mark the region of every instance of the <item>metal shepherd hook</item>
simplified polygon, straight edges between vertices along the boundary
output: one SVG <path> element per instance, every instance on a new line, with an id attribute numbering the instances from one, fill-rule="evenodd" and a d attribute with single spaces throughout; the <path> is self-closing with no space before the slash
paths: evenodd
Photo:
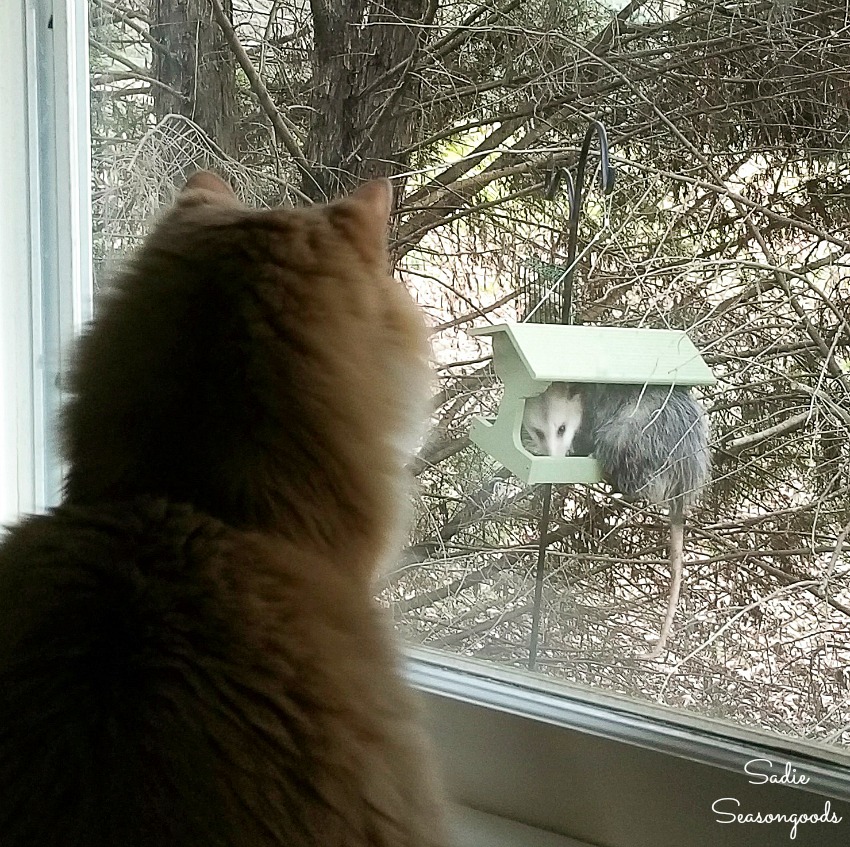
<path id="1" fill-rule="evenodd" d="M 606 130 L 601 122 L 593 119 L 587 128 L 579 157 L 575 181 L 566 169 L 557 169 L 550 174 L 545 187 L 545 199 L 554 200 L 562 178 L 566 180 L 569 205 L 567 271 L 563 279 L 561 325 L 569 325 L 572 321 L 572 301 L 574 269 L 577 246 L 579 216 L 582 208 L 584 175 L 591 141 L 595 133 L 598 137 L 600 150 L 600 188 L 606 196 L 613 191 L 616 173 L 610 163 Z M 528 668 L 534 671 L 537 659 L 546 549 L 551 502 L 552 484 L 544 484 L 542 511 L 539 527 L 538 554 L 536 568 L 532 625 L 529 651 Z"/>

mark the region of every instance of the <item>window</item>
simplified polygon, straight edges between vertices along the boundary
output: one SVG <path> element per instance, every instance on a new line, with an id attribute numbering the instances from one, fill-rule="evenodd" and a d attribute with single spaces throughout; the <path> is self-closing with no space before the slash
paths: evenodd
<path id="1" fill-rule="evenodd" d="M 21 3 L 4 10 L 3 47 L 10 65 L 0 84 L 8 114 L 0 131 L 0 153 L 2 157 L 4 222 L 0 239 L 0 266 L 6 280 L 0 288 L 0 391 L 3 397 L 3 414 L 0 423 L 0 520 L 6 522 L 23 512 L 40 511 L 57 501 L 61 480 L 54 425 L 60 399 L 60 379 L 70 342 L 91 312 L 91 237 L 86 30 L 85 9 L 73 4 Z"/>
<path id="2" fill-rule="evenodd" d="M 375 6 L 363 20 L 347 21 L 343 5 L 261 0 L 91 0 L 87 12 L 70 2 L 22 2 L 0 34 L 10 70 L 1 83 L 13 118 L 0 125 L 0 155 L 8 168 L 9 225 L 0 234 L 2 273 L 30 285 L 0 286 L 0 391 L 5 400 L 0 443 L 2 518 L 55 502 L 60 472 L 51 433 L 65 346 L 89 313 L 89 291 L 103 284 L 113 263 L 142 238 L 151 217 L 191 169 L 211 166 L 230 178 L 249 203 L 302 202 L 338 193 L 349 181 L 376 172 L 393 174 L 403 199 L 394 239 L 397 270 L 430 315 L 440 385 L 432 435 L 417 460 L 417 520 L 408 549 L 379 592 L 412 650 L 411 674 L 449 726 L 440 744 L 474 754 L 457 727 L 493 727 L 490 745 L 528 719 L 535 730 L 522 735 L 542 762 L 555 729 L 596 744 L 628 742 L 629 749 L 738 770 L 752 751 L 789 750 L 825 795 L 847 794 L 845 747 L 850 740 L 850 564 L 847 551 L 849 377 L 846 239 L 848 164 L 840 143 L 848 120 L 837 68 L 848 36 L 834 9 L 791 25 L 777 17 L 692 15 L 684 4 L 629 4 L 617 29 L 605 4 L 420 4 Z M 712 421 L 715 483 L 688 522 L 686 582 L 669 651 L 656 663 L 637 659 L 657 634 L 666 601 L 666 517 L 657 510 L 623 502 L 602 486 L 556 488 L 541 613 L 541 645 L 536 675 L 527 674 L 540 498 L 467 443 L 469 418 L 493 409 L 500 393 L 486 344 L 465 331 L 474 324 L 521 319 L 536 308 L 564 270 L 566 194 L 545 200 L 542 186 L 555 167 L 571 167 L 590 113 L 607 123 L 619 177 L 613 196 L 602 199 L 590 185 L 582 219 L 575 311 L 585 322 L 687 328 L 721 381 L 702 395 Z M 569 826 L 534 812 L 531 797 L 504 804 L 517 819 L 565 832 Z M 456 782 L 485 809 L 470 773 L 498 797 L 493 768 L 469 768 Z M 724 45 L 715 57 L 692 47 L 715 39 Z M 602 836 L 586 827 L 580 837 L 602 843 Z M 758 86 L 746 69 L 765 67 Z"/>

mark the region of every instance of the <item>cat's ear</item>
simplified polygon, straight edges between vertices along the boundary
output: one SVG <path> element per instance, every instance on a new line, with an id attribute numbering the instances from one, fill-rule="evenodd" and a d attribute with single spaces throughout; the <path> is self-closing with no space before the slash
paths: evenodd
<path id="1" fill-rule="evenodd" d="M 232 186 L 216 174 L 210 171 L 199 171 L 190 176 L 183 190 L 190 190 L 200 188 L 210 191 L 222 193 L 228 196 L 235 196 Z"/>
<path id="2" fill-rule="evenodd" d="M 391 183 L 386 179 L 376 179 L 362 185 L 349 195 L 327 207 L 327 213 L 332 221 L 345 232 L 350 242 L 371 259 L 376 259 L 385 254 L 389 218 L 392 207 L 393 193 Z"/>
<path id="3" fill-rule="evenodd" d="M 178 204 L 185 206 L 220 203 L 235 203 L 239 202 L 230 184 L 216 174 L 210 171 L 198 171 L 189 177 L 178 198 Z"/>
<path id="4" fill-rule="evenodd" d="M 393 190 L 391 182 L 385 178 L 380 178 L 368 182 L 359 187 L 349 196 L 350 200 L 356 202 L 370 214 L 382 227 L 386 226 L 392 209 L 393 199 Z"/>

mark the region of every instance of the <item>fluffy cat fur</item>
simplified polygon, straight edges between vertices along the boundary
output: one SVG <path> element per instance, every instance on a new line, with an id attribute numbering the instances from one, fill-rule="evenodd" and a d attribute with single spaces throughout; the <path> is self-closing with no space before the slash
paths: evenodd
<path id="1" fill-rule="evenodd" d="M 386 227 L 392 199 L 388 181 L 377 181 L 328 206 L 299 210 L 249 210 L 214 174 L 196 174 L 119 278 L 79 348 L 62 432 L 69 470 L 63 505 L 14 527 L 0 546 L 0 843 L 5 847 L 354 847 L 444 845 L 438 800 L 412 700 L 401 678 L 389 628 L 372 596 L 372 579 L 405 533 L 406 460 L 425 420 L 429 375 L 426 335 L 421 317 L 402 287 L 387 275 Z"/>

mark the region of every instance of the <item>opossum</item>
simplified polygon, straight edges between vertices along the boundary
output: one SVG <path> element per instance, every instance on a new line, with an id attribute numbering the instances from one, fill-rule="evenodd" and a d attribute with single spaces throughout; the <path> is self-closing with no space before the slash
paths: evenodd
<path id="1" fill-rule="evenodd" d="M 658 643 L 645 658 L 657 658 L 664 650 L 678 603 L 682 579 L 685 511 L 696 500 L 709 478 L 710 462 L 707 421 L 703 410 L 687 388 L 642 385 L 555 383 L 539 395 L 526 399 L 522 429 L 522 443 L 531 454 L 555 456 L 592 453 L 600 463 L 605 478 L 628 498 L 641 498 L 669 508 L 671 529 L 669 556 L 672 579 L 667 612 Z"/>

